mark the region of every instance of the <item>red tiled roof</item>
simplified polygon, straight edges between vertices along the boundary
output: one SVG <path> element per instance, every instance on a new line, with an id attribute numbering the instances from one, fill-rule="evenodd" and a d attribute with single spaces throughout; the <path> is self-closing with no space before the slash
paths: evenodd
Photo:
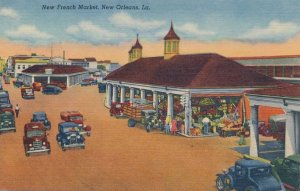
<path id="1" fill-rule="evenodd" d="M 93 62 L 97 61 L 96 58 L 92 57 L 88 57 L 84 59 L 89 62 Z"/>
<path id="2" fill-rule="evenodd" d="M 250 57 L 252 56 L 248 57 L 230 57 L 230 59 L 235 60 L 246 60 L 261 59 L 269 59 L 284 58 L 300 58 L 300 55 L 279 55 L 275 56 L 256 56 Z"/>
<path id="3" fill-rule="evenodd" d="M 173 28 L 173 23 L 171 23 L 171 26 L 169 31 L 165 37 L 164 36 L 164 40 L 172 40 L 177 39 L 175 40 L 180 40 L 180 38 L 175 32 Z"/>
<path id="4" fill-rule="evenodd" d="M 279 88 L 263 89 L 257 90 L 247 91 L 247 94 L 262 95 L 268 96 L 283 97 L 296 98 L 300 98 L 300 85 L 289 85 L 291 86 L 277 87 Z"/>
<path id="5" fill-rule="evenodd" d="M 87 71 L 87 70 L 80 66 L 72 65 L 56 65 L 48 64 L 46 65 L 35 65 L 24 70 L 22 72 L 28 73 L 39 74 L 43 74 L 45 73 L 45 69 L 53 69 L 52 73 L 55 74 L 69 74 L 83 72 Z"/>
<path id="6" fill-rule="evenodd" d="M 232 60 L 217 54 L 196 54 L 192 55 L 177 55 L 166 61 L 163 57 L 158 57 L 142 58 L 136 61 L 127 64 L 109 74 L 106 78 L 108 80 L 129 82 L 134 83 L 149 84 L 163 86 L 190 88 L 221 88 L 244 87 L 274 87 L 283 83 L 272 78 L 256 72 Z"/>

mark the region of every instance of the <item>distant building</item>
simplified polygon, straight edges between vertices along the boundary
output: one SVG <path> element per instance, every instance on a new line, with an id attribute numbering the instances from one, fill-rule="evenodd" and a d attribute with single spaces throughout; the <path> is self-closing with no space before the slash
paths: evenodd
<path id="1" fill-rule="evenodd" d="M 25 59 L 15 59 L 15 63 L 14 76 L 17 77 L 22 73 L 22 71 L 32 66 L 37 65 L 45 65 L 49 63 L 49 60 L 45 60 L 38 58 L 29 58 Z"/>
<path id="2" fill-rule="evenodd" d="M 0 59 L 0 73 L 2 73 L 4 69 L 6 64 L 6 60 L 1 58 Z"/>
<path id="3" fill-rule="evenodd" d="M 108 73 L 109 73 L 119 68 L 120 66 L 120 64 L 118 63 L 114 63 L 109 60 L 104 60 L 102 61 L 98 61 L 97 64 L 97 68 L 103 70 Z"/>
<path id="4" fill-rule="evenodd" d="M 68 63 L 64 58 L 60 57 L 54 57 L 52 58 L 51 58 L 49 62 L 50 64 L 59 65 L 67 65 Z"/>
<path id="5" fill-rule="evenodd" d="M 98 69 L 97 68 L 97 62 L 96 58 L 92 57 L 88 57 L 83 59 L 88 63 L 88 68 Z"/>
<path id="6" fill-rule="evenodd" d="M 300 83 L 300 55 L 285 55 L 281 56 L 266 56 L 244 57 L 236 57 L 230 58 L 245 66 L 265 75 L 272 77 L 276 79 L 288 82 L 295 83 Z"/>
<path id="7" fill-rule="evenodd" d="M 34 82 L 40 82 L 44 84 L 50 83 L 53 82 L 58 82 L 63 83 L 68 87 L 78 84 L 84 79 L 85 79 L 89 77 L 89 73 L 87 70 L 80 66 L 60 65 L 55 65 L 50 64 L 46 65 L 36 65 L 26 69 L 22 71 L 22 80 L 26 83 L 31 84 Z"/>
<path id="8" fill-rule="evenodd" d="M 86 59 L 71 58 L 70 57 L 67 61 L 67 65 L 80 66 L 84 68 L 88 68 L 89 67 L 89 63 L 86 61 L 84 60 Z"/>
<path id="9" fill-rule="evenodd" d="M 41 59 L 39 60 L 49 61 L 50 58 L 45 56 L 40 56 L 33 53 L 32 55 L 19 55 L 9 56 L 7 60 L 7 64 L 6 73 L 12 76 L 16 75 L 15 74 L 15 67 L 16 69 L 15 62 L 17 60 L 24 60 L 32 58 Z"/>

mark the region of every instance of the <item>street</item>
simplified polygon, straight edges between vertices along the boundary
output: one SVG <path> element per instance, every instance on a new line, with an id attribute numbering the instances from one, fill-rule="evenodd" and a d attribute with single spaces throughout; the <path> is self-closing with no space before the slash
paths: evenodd
<path id="1" fill-rule="evenodd" d="M 80 87 L 76 86 L 70 88 L 59 95 L 44 95 L 40 92 L 36 92 L 34 100 L 25 100 L 21 98 L 20 89 L 14 88 L 12 84 L 8 85 L 3 84 L 5 89 L 9 91 L 12 104 L 20 106 L 20 116 L 16 119 L 17 133 L 12 132 L 0 134 L 0 190 L 37 190 L 41 191 L 46 190 L 66 191 L 71 190 L 194 190 L 204 191 L 216 190 L 215 185 L 216 174 L 232 165 L 241 156 L 231 148 L 238 145 L 238 137 L 223 138 L 219 137 L 197 138 L 187 138 L 179 136 L 166 135 L 159 131 L 146 132 L 143 128 L 127 128 L 127 119 L 118 119 L 109 116 L 109 110 L 104 107 L 105 94 L 98 93 L 97 86 Z M 85 122 L 93 127 L 91 137 L 86 137 L 86 145 L 85 150 L 73 149 L 63 152 L 56 141 L 57 125 L 60 121 L 60 111 L 77 110 L 84 114 Z M 51 154 L 37 154 L 26 158 L 22 141 L 24 124 L 29 122 L 34 111 L 45 111 L 52 125 L 48 138 L 51 144 Z"/>

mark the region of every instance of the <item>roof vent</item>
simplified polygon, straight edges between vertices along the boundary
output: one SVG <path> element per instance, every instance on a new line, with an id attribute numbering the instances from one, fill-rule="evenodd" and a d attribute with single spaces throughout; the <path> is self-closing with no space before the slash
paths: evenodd
<path id="1" fill-rule="evenodd" d="M 45 74 L 51 75 L 53 73 L 53 69 L 45 69 Z"/>

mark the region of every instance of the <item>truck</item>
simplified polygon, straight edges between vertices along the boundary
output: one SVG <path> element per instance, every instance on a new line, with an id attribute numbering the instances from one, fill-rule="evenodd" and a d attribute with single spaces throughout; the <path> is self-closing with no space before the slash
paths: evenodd
<path id="1" fill-rule="evenodd" d="M 131 104 L 124 104 L 123 109 L 123 114 L 130 119 L 128 121 L 128 126 L 130 127 L 134 127 L 137 123 L 141 123 L 139 124 L 143 125 L 147 132 L 150 132 L 152 128 L 163 129 L 164 125 L 157 113 L 151 105 L 135 104 L 129 105 Z"/>
<path id="2" fill-rule="evenodd" d="M 0 90 L 0 109 L 7 108 L 12 108 L 12 104 L 11 104 L 8 91 L 4 90 Z"/>
<path id="3" fill-rule="evenodd" d="M 283 159 L 277 158 L 270 163 L 274 166 L 274 168 L 284 185 L 288 190 L 291 190 L 300 191 L 300 154 L 296 154 L 287 157 Z"/>
<path id="4" fill-rule="evenodd" d="M 31 122 L 26 124 L 25 123 L 24 130 L 23 143 L 26 157 L 27 156 L 30 156 L 30 154 L 35 153 L 40 153 L 47 152 L 49 155 L 51 152 L 50 143 L 47 138 L 47 135 L 45 126 L 40 122 Z"/>
<path id="5" fill-rule="evenodd" d="M 80 128 L 79 124 L 72 122 L 62 122 L 58 124 L 58 133 L 56 137 L 56 139 L 58 143 L 61 147 L 63 151 L 66 151 L 66 148 L 80 148 L 85 149 L 85 139 L 80 133 Z"/>
<path id="6" fill-rule="evenodd" d="M 279 114 L 281 115 L 276 115 L 270 116 L 269 123 L 271 130 L 273 138 L 274 138 L 278 141 L 283 144 L 285 143 L 285 134 L 286 118 L 285 114 Z"/>
<path id="7" fill-rule="evenodd" d="M 24 86 L 21 88 L 21 95 L 23 99 L 34 99 L 35 97 L 34 93 L 34 89 L 32 87 L 28 87 Z"/>
<path id="8" fill-rule="evenodd" d="M 84 121 L 83 116 L 79 111 L 64 111 L 60 113 L 61 120 L 63 120 L 65 122 L 73 122 L 79 125 L 80 133 L 80 134 L 90 136 L 91 134 L 91 126 L 87 125 L 85 125 L 83 121 Z"/>
<path id="9" fill-rule="evenodd" d="M 13 110 L 9 108 L 4 108 L 6 109 L 1 109 L 0 112 L 0 135 L 3 132 L 9 131 L 13 131 L 16 132 L 16 130 L 15 119 Z"/>
<path id="10" fill-rule="evenodd" d="M 40 112 L 34 112 L 32 117 L 31 122 L 39 122 L 43 123 L 46 129 L 49 130 L 51 129 L 51 123 L 48 119 L 46 113 L 42 111 L 38 111 Z"/>

